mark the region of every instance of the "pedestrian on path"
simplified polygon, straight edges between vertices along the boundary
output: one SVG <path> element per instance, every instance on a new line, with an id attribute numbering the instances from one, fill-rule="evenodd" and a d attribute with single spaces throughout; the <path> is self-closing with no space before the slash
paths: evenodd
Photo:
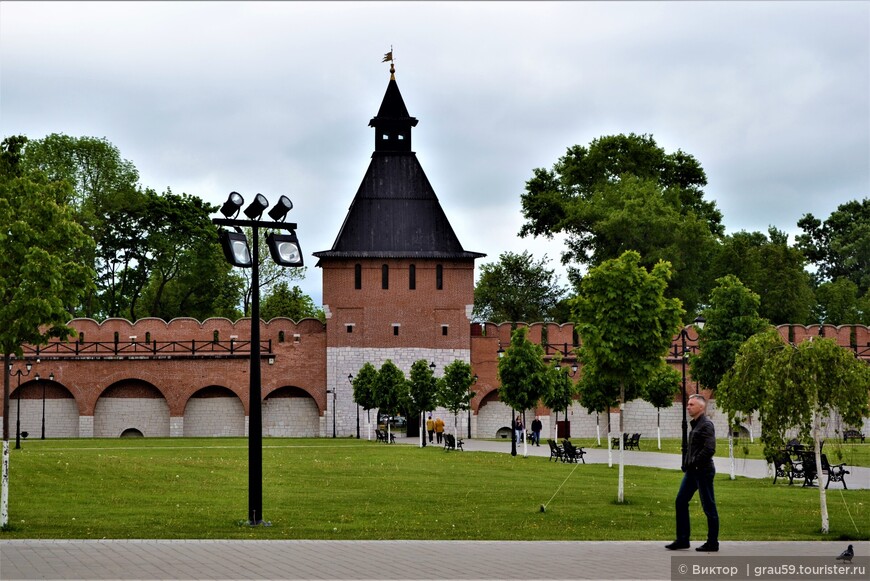
<path id="1" fill-rule="evenodd" d="M 426 422 L 426 428 L 428 435 L 429 443 L 433 443 L 433 439 L 435 428 L 435 423 L 430 413 Z"/>
<path id="2" fill-rule="evenodd" d="M 540 436 L 542 429 L 542 423 L 537 414 L 531 425 L 532 437 L 532 443 L 536 445 L 536 446 L 540 446 Z"/>
<path id="3" fill-rule="evenodd" d="M 445 424 L 443 420 L 439 416 L 435 421 L 434 427 L 438 444 L 441 444 L 443 440 L 443 435 Z"/>
<path id="4" fill-rule="evenodd" d="M 714 496 L 714 483 L 715 469 L 713 458 L 716 446 L 714 424 L 706 415 L 706 399 L 698 394 L 690 396 L 686 405 L 687 412 L 691 418 L 691 430 L 688 435 L 688 444 L 682 464 L 684 476 L 675 501 L 676 521 L 676 540 L 665 547 L 670 550 L 685 549 L 690 548 L 690 526 L 689 503 L 697 490 L 702 507 L 707 519 L 708 530 L 707 541 L 695 550 L 705 552 L 718 552 L 719 519 Z"/>

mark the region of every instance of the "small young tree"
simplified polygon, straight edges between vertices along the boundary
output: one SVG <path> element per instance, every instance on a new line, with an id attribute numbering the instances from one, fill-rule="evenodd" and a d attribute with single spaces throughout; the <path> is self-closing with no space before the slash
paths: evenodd
<path id="1" fill-rule="evenodd" d="M 409 398 L 407 381 L 404 374 L 389 358 L 380 368 L 377 375 L 377 379 L 374 384 L 374 399 L 377 406 L 379 415 L 385 413 L 389 416 L 393 416 L 407 404 Z M 388 420 L 387 425 L 388 439 L 390 436 L 390 423 Z"/>
<path id="2" fill-rule="evenodd" d="M 717 285 L 712 292 L 709 307 L 702 312 L 707 322 L 698 332 L 700 353 L 689 360 L 692 377 L 705 387 L 716 391 L 717 406 L 728 413 L 728 432 L 730 471 L 731 480 L 735 479 L 733 428 L 739 415 L 751 416 L 758 408 L 758 393 L 747 393 L 745 386 L 733 384 L 722 390 L 718 389 L 723 377 L 732 367 L 739 350 L 745 341 L 768 326 L 766 322 L 758 313 L 760 297 L 748 288 L 733 274 L 717 279 Z"/>
<path id="3" fill-rule="evenodd" d="M 545 397 L 550 386 L 547 375 L 547 367 L 543 359 L 543 348 L 539 345 L 533 343 L 527 339 L 527 328 L 521 327 L 513 332 L 510 344 L 503 357 L 498 361 L 498 374 L 500 379 L 499 398 L 514 410 L 523 413 L 527 409 L 535 407 L 541 399 Z M 523 437 L 524 456 L 527 455 L 526 441 Z"/>
<path id="4" fill-rule="evenodd" d="M 469 409 L 471 400 L 474 394 L 470 389 L 474 381 L 470 364 L 460 360 L 455 360 L 445 367 L 443 376 L 438 381 L 439 402 L 454 415 L 454 435 L 458 434 L 458 413 Z"/>
<path id="5" fill-rule="evenodd" d="M 628 250 L 617 259 L 609 260 L 590 270 L 580 283 L 579 292 L 572 305 L 579 333 L 582 339 L 579 355 L 584 367 L 584 374 L 589 374 L 597 385 L 618 389 L 618 398 L 620 409 L 620 444 L 618 490 L 617 501 L 624 502 L 624 463 L 623 459 L 624 403 L 640 395 L 638 387 L 647 384 L 670 346 L 673 337 L 679 329 L 683 310 L 679 299 L 664 297 L 672 270 L 670 264 L 660 260 L 649 273 L 640 263 L 640 253 Z"/>
<path id="6" fill-rule="evenodd" d="M 762 423 L 762 440 L 766 457 L 770 462 L 785 443 L 785 435 L 788 430 L 797 429 L 803 439 L 812 436 L 817 474 L 822 474 L 821 465 L 820 434 L 821 418 L 836 410 L 847 424 L 856 424 L 870 415 L 868 404 L 868 387 L 870 383 L 870 366 L 854 357 L 850 351 L 840 347 L 831 339 L 808 340 L 796 346 L 784 342 L 778 332 L 773 328 L 750 338 L 739 350 L 734 366 L 720 384 L 720 391 L 724 389 L 733 401 L 741 384 L 744 393 L 756 391 L 758 399 L 746 405 L 760 408 Z M 819 486 L 822 533 L 829 533 L 829 521 L 824 486 Z"/>
<path id="7" fill-rule="evenodd" d="M 568 375 L 568 369 L 560 367 L 561 361 L 561 357 L 557 356 L 547 370 L 550 386 L 542 400 L 543 404 L 556 414 L 553 426 L 554 432 L 554 437 L 558 437 L 557 429 L 558 419 L 558 413 L 562 412 L 567 415 L 568 408 L 572 405 L 577 389 L 575 384 Z"/>
<path id="8" fill-rule="evenodd" d="M 667 408 L 673 405 L 675 395 L 680 390 L 681 374 L 663 361 L 661 365 L 653 374 L 643 390 L 643 398 L 657 409 L 657 441 L 658 449 L 661 449 L 660 413 L 661 408 Z"/>
<path id="9" fill-rule="evenodd" d="M 354 401 L 367 412 L 367 418 L 369 410 L 378 407 L 374 395 L 378 372 L 376 368 L 367 361 L 352 380 Z M 369 440 L 371 433 L 371 425 L 369 420 Z"/>
<path id="10" fill-rule="evenodd" d="M 420 416 L 420 447 L 426 447 L 424 416 L 426 412 L 433 409 L 437 406 L 438 392 L 436 379 L 428 361 L 422 359 L 413 363 L 410 372 L 410 377 L 408 381 L 409 399 L 409 411 Z"/>

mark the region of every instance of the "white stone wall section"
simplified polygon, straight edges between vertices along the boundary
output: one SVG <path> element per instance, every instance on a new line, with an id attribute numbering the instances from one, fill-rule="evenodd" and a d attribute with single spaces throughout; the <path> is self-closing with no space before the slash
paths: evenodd
<path id="1" fill-rule="evenodd" d="M 118 438 L 126 429 L 137 429 L 146 437 L 169 437 L 169 409 L 165 400 L 158 398 L 101 398 L 97 403 L 94 416 L 93 437 Z"/>

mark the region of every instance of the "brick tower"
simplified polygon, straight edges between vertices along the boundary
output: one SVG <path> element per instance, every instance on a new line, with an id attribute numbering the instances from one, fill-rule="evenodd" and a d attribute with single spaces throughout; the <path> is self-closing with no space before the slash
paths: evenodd
<path id="1" fill-rule="evenodd" d="M 446 365 L 456 359 L 470 362 L 470 324 L 474 285 L 474 260 L 486 255 L 463 250 L 411 146 L 412 129 L 419 122 L 408 114 L 391 66 L 391 75 L 381 106 L 369 125 L 375 129 L 375 147 L 369 166 L 331 249 L 314 253 L 323 272 L 323 301 L 327 319 L 327 387 L 335 392 L 336 400 L 328 396 L 328 408 L 322 419 L 322 434 L 331 436 L 334 400 L 338 435 L 356 435 L 357 410 L 348 378 L 368 362 L 378 367 L 389 358 L 407 374 L 413 362 L 422 359 L 436 363 L 438 376 Z"/>

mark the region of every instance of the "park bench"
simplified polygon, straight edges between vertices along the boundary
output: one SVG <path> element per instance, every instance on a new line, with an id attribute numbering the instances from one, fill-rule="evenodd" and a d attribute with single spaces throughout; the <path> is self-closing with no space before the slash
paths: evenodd
<path id="1" fill-rule="evenodd" d="M 640 433 L 635 433 L 630 436 L 626 433 L 623 436 L 623 446 L 625 450 L 638 449 L 639 451 L 639 442 L 641 435 Z M 619 448 L 619 437 L 613 437 L 611 442 L 613 448 Z"/>
<path id="2" fill-rule="evenodd" d="M 583 458 L 586 452 L 580 447 L 576 447 L 567 439 L 562 441 L 563 455 L 563 462 L 576 463 L 578 460 L 585 464 L 585 459 Z"/>
<path id="3" fill-rule="evenodd" d="M 550 455 L 549 460 L 560 461 L 564 461 L 564 449 L 557 443 L 553 439 L 548 439 L 547 442 L 550 449 Z"/>
<path id="4" fill-rule="evenodd" d="M 445 451 L 450 450 L 459 450 L 464 451 L 462 438 L 457 438 L 451 434 L 444 434 L 444 447 Z"/>
<path id="5" fill-rule="evenodd" d="M 791 486 L 795 477 L 802 477 L 802 471 L 796 470 L 796 466 L 787 452 L 783 451 L 776 455 L 773 460 L 775 474 L 773 482 L 775 485 L 778 477 L 788 478 L 789 482 Z"/>
<path id="6" fill-rule="evenodd" d="M 822 471 L 828 473 L 828 479 L 825 488 L 827 489 L 831 482 L 842 482 L 845 490 L 847 488 L 844 477 L 851 472 L 845 469 L 845 462 L 837 465 L 831 465 L 828 460 L 826 454 L 821 454 L 821 459 Z"/>
<path id="7" fill-rule="evenodd" d="M 803 487 L 811 487 L 816 486 L 815 481 L 818 477 L 818 473 L 815 458 L 814 452 L 805 450 L 800 453 L 800 459 L 801 474 L 804 479 Z"/>
<path id="8" fill-rule="evenodd" d="M 376 441 L 386 443 L 395 443 L 395 435 L 392 433 L 389 434 L 389 442 L 388 439 L 388 435 L 385 430 L 375 429 Z"/>
<path id="9" fill-rule="evenodd" d="M 860 438 L 861 443 L 865 443 L 865 435 L 856 429 L 848 429 L 843 431 L 843 435 L 844 443 L 848 442 L 850 439 L 855 440 L 859 440 Z"/>

